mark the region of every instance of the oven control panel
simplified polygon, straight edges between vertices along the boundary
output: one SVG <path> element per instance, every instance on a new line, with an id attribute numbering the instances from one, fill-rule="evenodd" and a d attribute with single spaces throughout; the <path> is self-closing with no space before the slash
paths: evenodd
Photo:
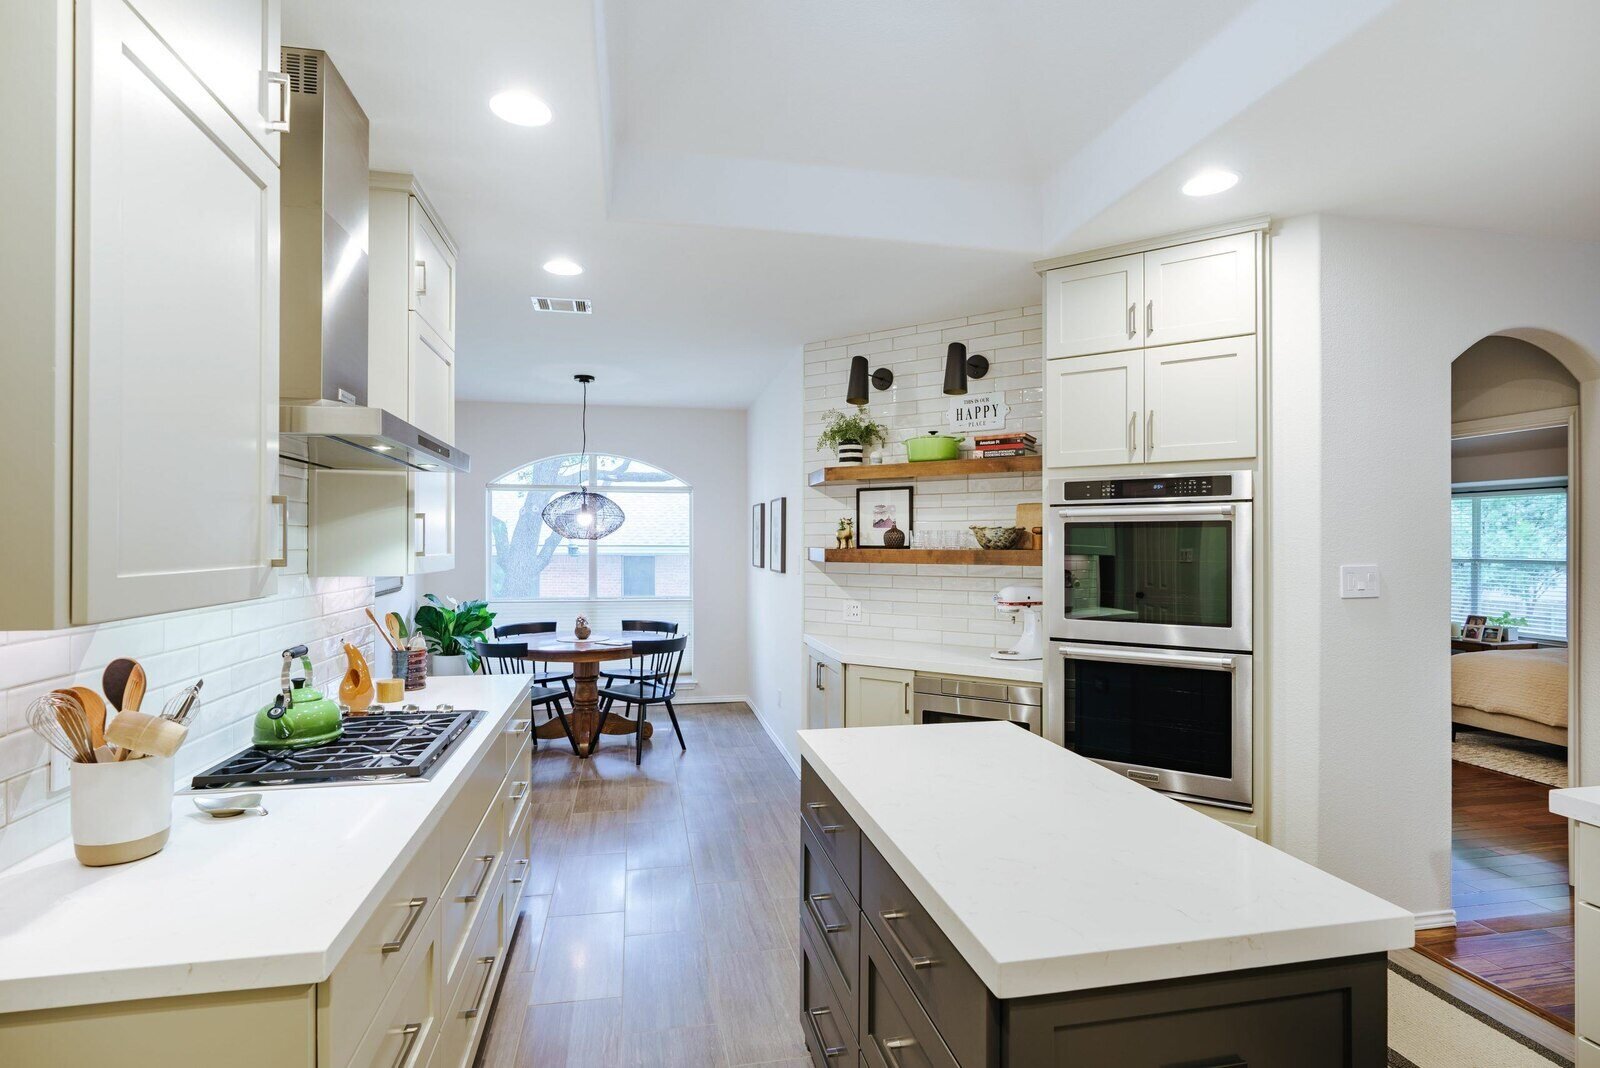
<path id="1" fill-rule="evenodd" d="M 1066 480 L 1061 483 L 1059 501 L 1063 503 L 1079 502 L 1190 499 L 1196 498 L 1225 499 L 1234 497 L 1234 476 L 1230 474 L 1203 474 L 1165 477 L 1095 480 Z"/>

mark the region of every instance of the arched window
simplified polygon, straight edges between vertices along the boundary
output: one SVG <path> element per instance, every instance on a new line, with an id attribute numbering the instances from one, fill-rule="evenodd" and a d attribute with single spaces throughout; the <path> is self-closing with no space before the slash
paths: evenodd
<path id="1" fill-rule="evenodd" d="M 487 588 L 491 600 L 578 603 L 580 612 L 584 603 L 632 600 L 689 600 L 691 596 L 691 487 L 682 480 L 648 463 L 622 456 L 566 454 L 546 457 L 516 469 L 491 482 L 486 489 L 489 536 Z M 597 541 L 567 540 L 544 524 L 540 514 L 550 499 L 585 484 L 611 497 L 624 510 L 625 520 L 617 532 Z M 591 622 L 605 627 L 611 615 L 631 614 L 634 610 L 618 605 L 590 609 Z"/>

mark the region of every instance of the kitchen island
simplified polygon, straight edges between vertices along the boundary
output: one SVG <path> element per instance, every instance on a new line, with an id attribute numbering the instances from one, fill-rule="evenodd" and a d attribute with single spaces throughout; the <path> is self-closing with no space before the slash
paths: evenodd
<path id="1" fill-rule="evenodd" d="M 801 1021 L 816 1065 L 860 1063 L 874 1068 L 1093 1065 L 1144 1066 L 1382 1065 L 1386 1058 L 1386 952 L 1413 944 L 1412 914 L 1026 732 L 999 723 L 802 732 Z"/>

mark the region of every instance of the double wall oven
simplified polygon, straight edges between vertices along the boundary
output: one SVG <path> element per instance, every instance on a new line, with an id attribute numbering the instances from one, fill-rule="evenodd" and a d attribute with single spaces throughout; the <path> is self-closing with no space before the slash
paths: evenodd
<path id="1" fill-rule="evenodd" d="M 1045 736 L 1140 782 L 1187 799 L 1242 809 L 1253 808 L 1253 478 L 1250 470 L 1095 480 L 1058 479 L 1049 482 L 1046 533 L 1047 620 L 1052 640 L 1047 662 L 1049 682 L 1043 720 Z"/>

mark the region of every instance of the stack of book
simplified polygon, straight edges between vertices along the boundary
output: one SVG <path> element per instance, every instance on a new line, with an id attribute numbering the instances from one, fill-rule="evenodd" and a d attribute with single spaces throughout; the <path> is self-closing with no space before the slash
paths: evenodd
<path id="1" fill-rule="evenodd" d="M 1032 455 L 1037 452 L 1037 441 L 1031 434 L 1019 432 L 1008 432 L 974 437 L 975 456 L 983 458 L 997 458 Z"/>

